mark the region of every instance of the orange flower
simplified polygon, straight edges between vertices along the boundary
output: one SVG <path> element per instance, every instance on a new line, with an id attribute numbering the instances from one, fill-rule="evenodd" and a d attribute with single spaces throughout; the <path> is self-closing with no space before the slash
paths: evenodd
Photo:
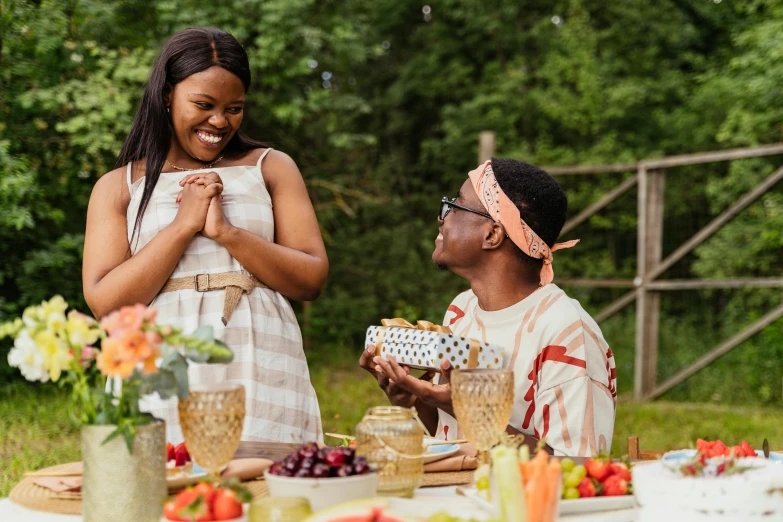
<path id="1" fill-rule="evenodd" d="M 128 360 L 123 356 L 123 351 L 120 343 L 117 339 L 109 337 L 102 340 L 102 349 L 97 358 L 97 366 L 103 375 L 111 377 L 118 376 L 123 380 L 131 376 L 136 366 L 136 361 Z"/>
<path id="2" fill-rule="evenodd" d="M 142 373 L 147 374 L 158 373 L 158 368 L 156 364 L 156 361 L 161 355 L 159 346 L 153 346 L 153 353 L 143 361 Z"/>
<path id="3" fill-rule="evenodd" d="M 118 340 L 120 349 L 122 353 L 122 357 L 126 360 L 136 363 L 144 361 L 154 355 L 155 349 L 149 342 L 143 331 L 138 330 L 125 332 Z"/>

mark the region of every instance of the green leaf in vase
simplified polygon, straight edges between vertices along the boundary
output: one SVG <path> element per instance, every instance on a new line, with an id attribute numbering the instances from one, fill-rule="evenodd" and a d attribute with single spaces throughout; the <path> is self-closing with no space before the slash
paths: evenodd
<path id="1" fill-rule="evenodd" d="M 212 326 L 206 325 L 200 327 L 191 334 L 190 337 L 194 337 L 203 341 L 210 342 L 214 340 L 214 330 Z"/>
<path id="2" fill-rule="evenodd" d="M 217 349 L 212 349 L 208 363 L 228 363 L 232 361 L 234 357 L 233 351 L 225 344 L 223 342 L 216 339 L 213 343 Z"/>

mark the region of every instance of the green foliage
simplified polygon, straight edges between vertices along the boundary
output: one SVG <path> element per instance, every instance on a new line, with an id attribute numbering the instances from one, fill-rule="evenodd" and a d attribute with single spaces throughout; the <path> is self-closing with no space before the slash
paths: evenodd
<path id="1" fill-rule="evenodd" d="M 245 131 L 292 155 L 305 176 L 327 244 L 331 267 L 326 289 L 309 311 L 313 350 L 357 352 L 367 326 L 391 315 L 439 321 L 449 300 L 467 286 L 459 277 L 435 271 L 429 259 L 436 233 L 435 208 L 441 196 L 454 193 L 475 163 L 478 131 L 496 131 L 498 154 L 545 165 L 629 162 L 642 158 L 780 141 L 783 129 L 783 51 L 778 38 L 783 30 L 783 8 L 775 0 L 744 0 L 718 3 L 695 0 L 588 2 L 581 0 L 444 0 L 433 4 L 427 20 L 418 1 L 229 0 L 224 2 L 117 0 L 3 0 L 0 13 L 0 257 L 0 319 L 57 292 L 83 310 L 80 270 L 86 206 L 94 181 L 112 167 L 139 100 L 150 64 L 163 41 L 177 30 L 196 25 L 217 26 L 234 34 L 248 49 L 254 79 L 246 110 Z M 690 293 L 664 299 L 660 378 L 666 377 L 780 302 L 779 291 Z M 664 277 L 777 276 L 781 269 L 783 192 L 775 188 L 670 270 Z M 667 176 L 664 254 L 670 252 L 779 165 L 777 157 L 672 169 Z M 558 276 L 633 278 L 635 274 L 636 204 L 631 195 L 621 198 L 569 235 L 583 238 L 577 250 L 560 253 L 555 265 Z M 732 358 L 743 358 L 747 388 L 722 400 L 780 400 L 780 387 L 753 382 L 781 382 L 783 369 L 762 367 L 780 344 L 779 326 L 773 326 L 669 395 L 674 397 L 710 399 L 710 389 L 738 369 Z M 617 355 L 621 390 L 630 387 L 633 374 L 633 316 L 627 313 L 602 325 Z M 618 183 L 622 175 L 563 177 L 572 217 Z M 621 294 L 616 291 L 567 290 L 593 312 Z"/>

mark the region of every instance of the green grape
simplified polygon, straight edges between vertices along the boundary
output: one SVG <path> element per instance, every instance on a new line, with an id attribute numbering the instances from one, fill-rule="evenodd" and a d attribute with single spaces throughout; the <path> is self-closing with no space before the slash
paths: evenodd
<path id="1" fill-rule="evenodd" d="M 575 467 L 575 463 L 572 459 L 568 458 L 564 458 L 560 460 L 560 463 L 563 474 L 571 472 L 574 468 Z"/>
<path id="2" fill-rule="evenodd" d="M 570 487 L 571 488 L 566 488 L 563 492 L 563 499 L 576 499 L 580 498 L 579 492 L 576 488 Z"/>
<path id="3" fill-rule="evenodd" d="M 481 476 L 477 481 L 476 484 L 476 488 L 479 490 L 488 490 L 490 486 L 489 481 L 489 477 L 485 476 Z"/>
<path id="4" fill-rule="evenodd" d="M 572 473 L 576 473 L 581 478 L 585 478 L 587 475 L 586 469 L 584 465 L 577 465 L 573 467 Z"/>
<path id="5" fill-rule="evenodd" d="M 579 484 L 582 478 L 576 473 L 573 471 L 564 476 L 563 484 L 564 488 L 576 488 Z"/>

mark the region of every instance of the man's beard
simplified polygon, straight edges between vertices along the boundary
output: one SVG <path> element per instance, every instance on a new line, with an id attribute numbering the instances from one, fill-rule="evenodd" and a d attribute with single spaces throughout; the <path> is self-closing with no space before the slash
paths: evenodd
<path id="1" fill-rule="evenodd" d="M 434 264 L 437 270 L 438 269 L 440 271 L 449 271 L 449 269 L 447 265 L 433 261 Z"/>

